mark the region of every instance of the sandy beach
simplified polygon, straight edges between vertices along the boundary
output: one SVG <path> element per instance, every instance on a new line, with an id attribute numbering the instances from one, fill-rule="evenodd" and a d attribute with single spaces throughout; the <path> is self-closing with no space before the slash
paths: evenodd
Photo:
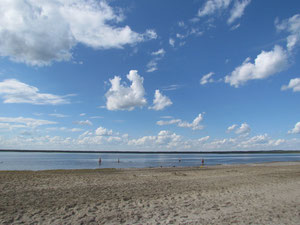
<path id="1" fill-rule="evenodd" d="M 279 163 L 257 164 L 184 168 L 123 169 L 70 170 L 50 171 L 0 171 L 0 224 L 300 224 L 300 162 L 290 162 L 288 163 Z"/>

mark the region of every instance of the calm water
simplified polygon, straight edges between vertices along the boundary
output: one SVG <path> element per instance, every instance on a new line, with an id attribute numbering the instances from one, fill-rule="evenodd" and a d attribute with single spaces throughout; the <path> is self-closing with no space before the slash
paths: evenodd
<path id="1" fill-rule="evenodd" d="M 240 164 L 265 162 L 282 161 L 300 161 L 300 153 L 286 154 L 116 154 L 106 153 L 102 154 L 88 153 L 31 153 L 9 152 L 0 152 L 0 170 L 40 170 L 63 169 L 83 169 L 106 168 L 139 168 L 152 167 L 193 166 L 197 166 L 201 165 L 201 159 L 204 158 L 206 165 L 226 164 Z M 97 164 L 100 156 L 102 160 L 101 165 Z M 178 162 L 180 158 L 182 162 Z M 118 157 L 120 161 L 118 164 Z"/>

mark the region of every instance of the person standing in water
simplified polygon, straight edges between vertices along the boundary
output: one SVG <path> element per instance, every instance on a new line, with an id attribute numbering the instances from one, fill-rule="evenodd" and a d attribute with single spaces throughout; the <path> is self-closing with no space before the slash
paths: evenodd
<path id="1" fill-rule="evenodd" d="M 101 156 L 98 161 L 98 162 L 100 165 L 102 161 Z"/>
<path id="2" fill-rule="evenodd" d="M 204 159 L 202 157 L 202 162 L 201 160 L 202 163 L 202 167 L 204 164 Z"/>

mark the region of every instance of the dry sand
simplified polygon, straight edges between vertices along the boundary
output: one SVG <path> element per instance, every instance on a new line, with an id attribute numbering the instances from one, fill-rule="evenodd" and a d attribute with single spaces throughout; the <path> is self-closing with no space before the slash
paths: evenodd
<path id="1" fill-rule="evenodd" d="M 300 224 L 300 162 L 280 163 L 224 166 L 218 166 L 198 168 L 168 168 L 140 169 L 68 170 L 31 172 L 33 171 L 12 172 L 4 171 L 0 172 L 0 224 L 139 224 Z"/>

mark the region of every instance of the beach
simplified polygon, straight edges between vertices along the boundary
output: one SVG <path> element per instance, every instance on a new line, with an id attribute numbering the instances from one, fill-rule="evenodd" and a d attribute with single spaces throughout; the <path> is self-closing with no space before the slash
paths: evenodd
<path id="1" fill-rule="evenodd" d="M 300 224 L 300 162 L 277 162 L 274 163 L 193 167 L 127 169 L 60 170 L 36 171 L 0 171 L 0 224 Z"/>

